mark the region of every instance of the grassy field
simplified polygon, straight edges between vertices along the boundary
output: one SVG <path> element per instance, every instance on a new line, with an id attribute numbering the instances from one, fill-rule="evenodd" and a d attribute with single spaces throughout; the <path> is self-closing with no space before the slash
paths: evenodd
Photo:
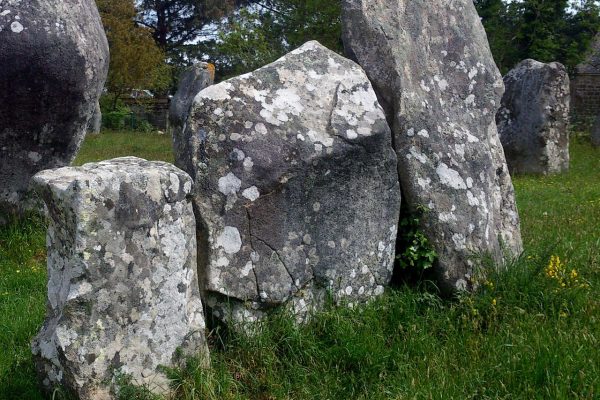
<path id="1" fill-rule="evenodd" d="M 307 326 L 297 327 L 284 315 L 274 317 L 264 325 L 262 334 L 254 337 L 216 331 L 211 333 L 212 369 L 202 370 L 193 359 L 185 370 L 171 371 L 177 399 L 368 399 L 598 399 L 600 395 L 600 150 L 593 150 L 586 141 L 578 140 L 572 146 L 572 170 L 567 174 L 551 177 L 516 177 L 515 182 L 526 250 L 526 254 L 505 273 L 489 277 L 478 293 L 442 300 L 427 283 L 396 287 L 366 307 L 352 310 L 330 308 L 318 315 Z M 0 229 L 0 399 L 39 399 L 35 376 L 28 344 L 43 320 L 45 296 L 45 274 L 44 223 L 34 217 Z M 76 163 L 127 155 L 172 161 L 168 136 L 122 133 L 106 133 L 88 138 Z M 146 398 L 141 392 L 128 387 L 122 398 Z M 551 256 L 559 256 L 561 261 L 548 269 Z"/>
<path id="2" fill-rule="evenodd" d="M 172 136 L 155 134 L 132 132 L 122 132 L 108 131 L 98 135 L 88 135 L 74 164 L 79 165 L 90 162 L 100 161 L 118 157 L 131 156 L 136 156 L 144 158 L 148 160 L 156 160 L 165 161 L 173 163 L 174 159 L 172 148 Z"/>

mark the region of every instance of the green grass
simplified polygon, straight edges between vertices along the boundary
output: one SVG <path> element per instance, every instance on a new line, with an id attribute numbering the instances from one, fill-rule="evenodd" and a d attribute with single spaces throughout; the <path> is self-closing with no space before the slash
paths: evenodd
<path id="1" fill-rule="evenodd" d="M 39 218 L 32 218 L 27 221 L 14 222 L 7 226 L 0 228 L 0 393 L 0 399 L 34 399 L 39 397 L 37 388 L 29 343 L 38 330 L 43 320 L 45 309 L 46 274 L 45 265 L 45 228 Z"/>
<path id="2" fill-rule="evenodd" d="M 101 134 L 87 136 L 79 154 L 73 165 L 81 165 L 85 163 L 105 160 L 118 157 L 131 156 L 137 156 L 152 161 L 164 161 L 174 163 L 174 158 L 172 148 L 172 137 L 169 135 L 153 133 L 127 132 L 113 131 L 106 131 Z"/>
<path id="3" fill-rule="evenodd" d="M 187 368 L 171 372 L 176 390 L 175 398 L 194 399 L 540 399 L 600 399 L 600 163 L 600 151 L 579 140 L 572 144 L 572 168 L 568 174 L 550 177 L 518 177 L 514 179 L 521 216 L 526 253 L 508 272 L 493 275 L 477 294 L 442 300 L 429 285 L 397 287 L 368 306 L 353 310 L 329 308 L 315 317 L 308 325 L 296 327 L 286 315 L 277 315 L 265 323 L 261 335 L 252 337 L 230 332 L 215 331 L 211 333 L 211 369 L 200 369 L 198 360 L 190 360 Z M 28 343 L 43 320 L 45 288 L 43 224 L 34 219 L 14 223 L 0 230 L 0 360 L 0 398 L 39 399 Z M 172 160 L 169 137 L 124 133 L 111 133 L 88 138 L 77 161 L 81 163 L 121 155 L 135 155 L 150 159 Z M 563 288 L 544 271 L 551 255 L 558 255 L 566 263 L 567 273 L 574 269 L 578 272 L 578 285 Z M 129 387 L 128 398 L 145 398 Z"/>

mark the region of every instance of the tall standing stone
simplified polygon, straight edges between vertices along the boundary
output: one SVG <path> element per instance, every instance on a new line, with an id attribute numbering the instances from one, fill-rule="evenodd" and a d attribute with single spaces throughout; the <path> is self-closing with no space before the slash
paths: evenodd
<path id="1" fill-rule="evenodd" d="M 0 3 L 0 211 L 18 211 L 24 207 L 30 178 L 41 170 L 67 165 L 73 160 L 84 137 L 105 81 L 108 69 L 108 45 L 94 0 L 7 0 Z"/>
<path id="2" fill-rule="evenodd" d="M 213 65 L 208 63 L 198 63 L 188 68 L 181 74 L 177 91 L 171 100 L 169 111 L 169 125 L 174 137 L 178 137 L 184 129 L 193 101 L 197 94 L 204 89 L 214 83 L 215 71 Z"/>
<path id="3" fill-rule="evenodd" d="M 471 0 L 343 0 L 343 38 L 347 53 L 361 64 L 371 80 L 392 126 L 403 195 L 411 210 L 423 205 L 429 210 L 422 219 L 422 228 L 432 242 L 439 257 L 435 267 L 444 289 L 468 288 L 473 276 L 473 255 L 487 253 L 500 263 L 506 250 L 513 254 L 519 253 L 522 245 L 512 183 L 499 140 L 494 119 L 503 90 L 501 77 L 492 57 L 484 30 Z"/>
<path id="4" fill-rule="evenodd" d="M 504 77 L 505 91 L 500 108 L 496 117 L 500 137 L 511 173 L 548 174 L 564 172 L 569 170 L 569 130 L 570 82 L 566 68 L 562 64 L 555 62 L 546 64 L 528 58 L 520 63 Z"/>
<path id="5" fill-rule="evenodd" d="M 88 132 L 94 134 L 98 134 L 101 132 L 102 126 L 102 113 L 101 108 L 99 102 L 97 102 L 91 119 L 90 120 L 88 127 Z"/>
<path id="6" fill-rule="evenodd" d="M 369 80 L 359 66 L 314 42 L 309 42 L 279 60 L 253 72 L 209 87 L 197 95 L 184 133 L 175 139 L 177 164 L 195 179 L 195 205 L 199 222 L 199 248 L 205 261 L 200 263 L 201 277 L 208 305 L 215 316 L 227 322 L 252 322 L 277 306 L 286 304 L 301 318 L 320 303 L 327 291 L 331 291 L 334 301 L 354 303 L 367 300 L 383 292 L 392 275 L 400 201 L 399 183 L 389 127 Z"/>
<path id="7" fill-rule="evenodd" d="M 101 400 L 114 398 L 114 374 L 120 373 L 132 376 L 134 384 L 146 385 L 154 392 L 163 393 L 169 390 L 168 380 L 158 367 L 178 365 L 178 348 L 186 354 L 208 355 L 204 335 L 205 326 L 197 279 L 195 221 L 190 196 L 192 185 L 191 177 L 172 165 L 128 157 L 72 168 L 68 167 L 40 172 L 33 179 L 33 185 L 47 204 L 50 218 L 48 233 L 48 299 L 46 321 L 32 345 L 35 362 L 43 385 L 47 390 L 58 384 L 74 393 L 78 399 Z"/>
<path id="8" fill-rule="evenodd" d="M 593 146 L 596 147 L 600 147 L 600 115 L 595 118 L 592 128 L 591 135 L 591 141 Z"/>

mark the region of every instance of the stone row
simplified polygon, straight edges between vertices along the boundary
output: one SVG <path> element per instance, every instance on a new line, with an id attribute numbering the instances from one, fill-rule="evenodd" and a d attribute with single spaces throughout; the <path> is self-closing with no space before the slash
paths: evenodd
<path id="1" fill-rule="evenodd" d="M 204 310 L 233 328 L 247 328 L 282 306 L 302 321 L 329 298 L 337 304 L 353 306 L 383 294 L 392 279 L 401 205 L 411 211 L 426 209 L 420 224 L 438 256 L 434 268 L 443 291 L 473 289 L 477 284 L 477 256 L 488 255 L 500 265 L 523 249 L 510 171 L 526 171 L 510 157 L 508 163 L 500 140 L 511 135 L 504 127 L 535 126 L 535 134 L 546 138 L 543 169 L 554 173 L 569 162 L 564 157 L 565 82 L 559 65 L 539 66 L 532 61 L 502 80 L 472 1 L 343 0 L 343 40 L 351 61 L 311 41 L 280 59 L 253 72 L 213 85 L 212 67 L 203 64 L 188 71 L 171 106 L 176 166 L 128 157 L 72 168 L 68 167 L 39 172 L 32 185 L 45 201 L 51 223 L 48 232 L 48 316 L 32 347 L 42 383 L 48 389 L 61 384 L 82 399 L 110 399 L 116 397 L 115 370 L 159 393 L 168 391 L 168 381 L 159 366 L 178 366 L 182 356 L 193 353 L 207 359 Z M 522 122 L 511 103 L 523 104 L 521 93 L 510 85 L 521 80 L 556 89 L 553 95 L 538 95 L 536 107 L 547 111 L 541 123 Z M 69 124 L 68 139 L 80 143 L 81 126 L 87 126 L 97 101 L 100 66 L 79 104 L 83 114 Z M 77 150 L 74 144 L 59 163 L 39 163 L 20 178 L 25 188 L 31 173 L 68 163 Z M 11 137 L 10 124 L 0 119 L 0 134 Z M 31 128 L 24 137 L 50 139 Z M 96 65 L 103 66 L 104 57 L 89 50 Z M 8 30 L 0 30 L 0 51 L 4 43 Z"/>

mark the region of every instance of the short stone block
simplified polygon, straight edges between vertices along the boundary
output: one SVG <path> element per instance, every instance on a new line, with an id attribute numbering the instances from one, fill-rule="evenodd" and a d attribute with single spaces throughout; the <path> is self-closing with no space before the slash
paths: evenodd
<path id="1" fill-rule="evenodd" d="M 114 399 L 115 373 L 130 375 L 134 383 L 146 386 L 161 394 L 168 390 L 168 382 L 158 366 L 176 366 L 179 352 L 208 355 L 204 335 L 205 323 L 197 282 L 195 221 L 191 203 L 188 197 L 192 189 L 192 180 L 186 173 L 167 163 L 146 161 L 138 158 L 128 157 L 71 168 L 42 171 L 34 177 L 33 184 L 47 205 L 50 221 L 47 237 L 48 249 L 48 300 L 46 321 L 32 345 L 37 369 L 44 387 L 49 390 L 56 385 L 63 385 L 80 399 Z"/>

